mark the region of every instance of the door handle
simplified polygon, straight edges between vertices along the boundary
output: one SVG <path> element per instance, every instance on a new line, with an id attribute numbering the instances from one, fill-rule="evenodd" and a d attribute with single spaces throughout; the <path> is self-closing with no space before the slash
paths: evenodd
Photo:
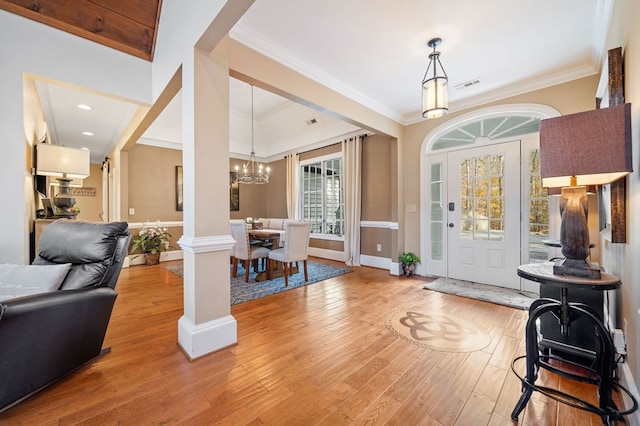
<path id="1" fill-rule="evenodd" d="M 454 224 L 452 223 L 448 223 L 448 227 L 453 228 L 454 226 Z"/>

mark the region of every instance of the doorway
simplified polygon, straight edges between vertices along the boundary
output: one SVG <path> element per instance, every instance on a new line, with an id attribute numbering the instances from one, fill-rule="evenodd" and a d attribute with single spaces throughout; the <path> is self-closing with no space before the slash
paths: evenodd
<path id="1" fill-rule="evenodd" d="M 517 266 L 523 263 L 548 260 L 548 248 L 542 243 L 555 229 L 550 229 L 547 192 L 540 186 L 538 146 L 539 120 L 559 114 L 547 107 L 532 105 L 529 113 L 509 112 L 509 106 L 479 111 L 459 118 L 438 128 L 425 138 L 422 162 L 421 244 L 422 266 L 421 273 L 428 276 L 445 277 L 528 291 L 537 291 L 537 284 L 519 278 L 516 272 Z"/>
<path id="2" fill-rule="evenodd" d="M 520 140 L 495 145 L 491 145 L 451 152 L 447 154 L 448 173 L 447 178 L 447 277 L 519 289 L 519 280 L 514 280 L 515 271 L 520 263 Z"/>

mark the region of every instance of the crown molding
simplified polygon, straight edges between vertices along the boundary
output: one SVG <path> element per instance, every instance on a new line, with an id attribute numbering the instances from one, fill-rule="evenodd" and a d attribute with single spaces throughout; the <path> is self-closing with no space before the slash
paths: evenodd
<path id="1" fill-rule="evenodd" d="M 161 140 L 157 139 L 147 138 L 141 137 L 137 142 L 138 144 L 158 147 L 163 148 L 178 150 L 183 150 L 182 143 L 166 141 Z"/>
<path id="2" fill-rule="evenodd" d="M 546 76 L 517 83 L 507 87 L 458 101 L 450 102 L 449 109 L 450 112 L 458 112 L 504 99 L 553 86 L 597 74 L 599 71 L 591 65 L 583 65 L 569 70 Z M 419 111 L 402 121 L 404 125 L 411 125 L 425 120 Z"/>
<path id="3" fill-rule="evenodd" d="M 267 56 L 271 59 L 349 98 L 386 117 L 400 123 L 401 115 L 377 101 L 367 96 L 338 80 L 329 74 L 324 72 L 319 68 L 304 61 L 242 24 L 237 23 L 229 33 L 231 38 L 240 43 Z"/>

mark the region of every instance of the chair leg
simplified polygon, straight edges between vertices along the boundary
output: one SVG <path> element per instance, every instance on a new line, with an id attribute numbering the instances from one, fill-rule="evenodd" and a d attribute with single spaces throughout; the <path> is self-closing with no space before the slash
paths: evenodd
<path id="1" fill-rule="evenodd" d="M 304 277 L 306 283 L 308 280 L 308 276 L 307 261 L 305 258 L 303 262 L 304 272 Z"/>
<path id="2" fill-rule="evenodd" d="M 234 256 L 232 260 L 233 269 L 232 270 L 232 274 L 233 278 L 235 278 L 237 277 L 238 263 L 238 259 Z"/>
<path id="3" fill-rule="evenodd" d="M 247 259 L 245 261 L 245 283 L 249 282 L 248 281 L 249 275 L 250 261 L 251 260 Z"/>
<path id="4" fill-rule="evenodd" d="M 287 261 L 283 262 L 284 266 L 284 270 L 285 286 L 288 286 L 289 267 L 289 262 L 285 262 Z"/>

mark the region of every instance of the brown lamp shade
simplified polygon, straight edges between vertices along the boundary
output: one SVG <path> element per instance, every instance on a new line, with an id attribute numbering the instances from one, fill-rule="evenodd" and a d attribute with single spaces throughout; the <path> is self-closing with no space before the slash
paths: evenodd
<path id="1" fill-rule="evenodd" d="M 540 167 L 543 186 L 549 188 L 570 186 L 570 176 L 577 176 L 577 185 L 598 185 L 612 182 L 632 172 L 631 127 L 631 104 L 622 105 L 542 120 L 540 124 Z"/>

